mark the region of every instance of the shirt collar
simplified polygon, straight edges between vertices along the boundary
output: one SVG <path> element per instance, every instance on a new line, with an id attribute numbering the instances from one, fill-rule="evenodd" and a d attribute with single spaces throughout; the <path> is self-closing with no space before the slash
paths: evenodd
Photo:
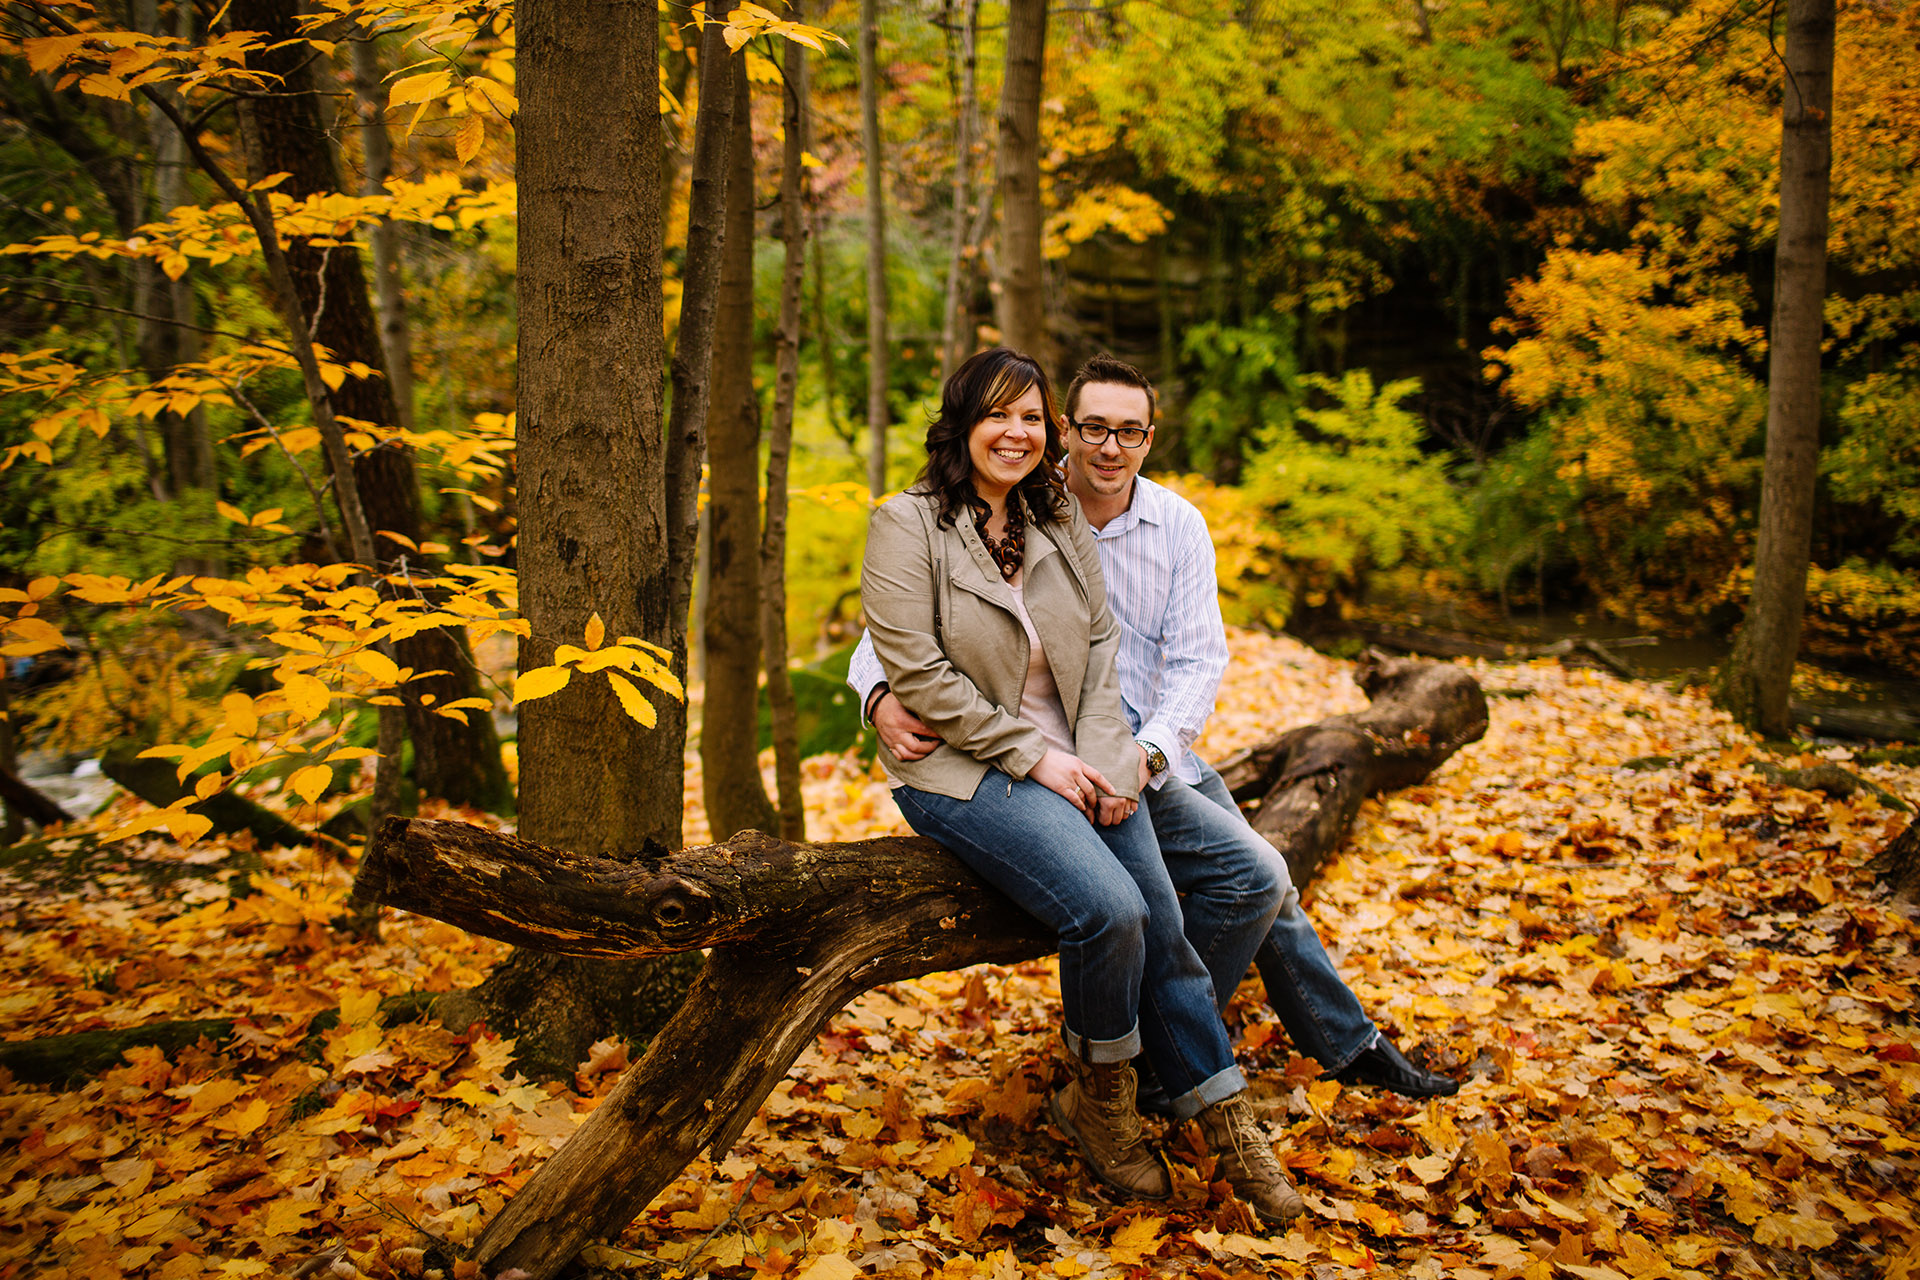
<path id="1" fill-rule="evenodd" d="M 1141 475 L 1134 477 L 1132 499 L 1127 509 L 1096 532 L 1096 538 L 1115 537 L 1128 532 L 1142 522 L 1158 526 L 1165 522 L 1165 504 L 1167 492 L 1163 487 Z"/>

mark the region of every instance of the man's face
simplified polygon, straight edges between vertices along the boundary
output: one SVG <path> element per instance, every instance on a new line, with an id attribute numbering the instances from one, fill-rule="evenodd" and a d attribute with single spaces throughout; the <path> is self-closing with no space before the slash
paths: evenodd
<path id="1" fill-rule="evenodd" d="M 1134 478 L 1152 447 L 1151 409 L 1147 393 L 1143 389 L 1115 383 L 1091 383 L 1082 387 L 1065 440 L 1070 484 L 1106 498 L 1129 493 Z M 1147 438 L 1136 448 L 1123 448 L 1115 431 L 1124 428 L 1145 429 Z M 1105 440 L 1097 445 L 1088 443 L 1077 430 L 1078 425 L 1108 427 Z"/>

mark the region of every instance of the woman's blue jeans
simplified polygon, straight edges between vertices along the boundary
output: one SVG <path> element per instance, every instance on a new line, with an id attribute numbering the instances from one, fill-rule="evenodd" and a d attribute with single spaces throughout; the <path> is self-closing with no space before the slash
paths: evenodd
<path id="1" fill-rule="evenodd" d="M 1171 1097 L 1173 1112 L 1183 1119 L 1245 1088 L 1216 1006 L 1209 973 L 1187 938 L 1178 899 L 1145 812 L 1110 827 L 1097 827 L 1061 796 L 1036 783 L 990 769 L 969 801 L 901 786 L 892 795 L 913 830 L 937 841 L 1057 935 L 1067 1049 L 1094 1062 L 1124 1061 L 1142 1052 Z"/>
<path id="2" fill-rule="evenodd" d="M 1229 1000 L 1252 960 L 1258 965 L 1270 1002 L 1296 1047 L 1333 1072 L 1342 1069 L 1374 1041 L 1377 1032 L 1355 995 L 1342 980 L 1300 902 L 1283 857 L 1245 821 L 1216 771 L 1201 761 L 1201 780 L 1193 787 L 1171 777 L 1143 798 L 1173 883 L 1185 895 L 1186 933 L 1209 970 L 1221 1001 Z M 1266 919 L 1258 922 L 1251 903 L 1260 894 L 1266 895 Z"/>

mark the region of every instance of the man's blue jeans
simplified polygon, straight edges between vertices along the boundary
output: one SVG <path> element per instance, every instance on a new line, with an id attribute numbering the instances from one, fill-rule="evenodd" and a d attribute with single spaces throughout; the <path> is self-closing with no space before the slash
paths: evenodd
<path id="1" fill-rule="evenodd" d="M 1202 780 L 1194 787 L 1171 777 L 1143 798 L 1173 883 L 1184 895 L 1186 934 L 1209 971 L 1222 1009 L 1253 961 L 1259 968 L 1269 1001 L 1298 1050 L 1312 1056 L 1331 1072 L 1342 1069 L 1373 1042 L 1376 1031 L 1353 992 L 1344 984 L 1303 908 L 1283 857 L 1245 821 L 1217 771 L 1201 761 Z M 1234 885 L 1252 893 L 1261 885 L 1279 910 L 1249 934 L 1248 922 L 1256 914 L 1235 899 Z"/>
<path id="2" fill-rule="evenodd" d="M 1181 906 L 1147 818 L 1139 812 L 1113 827 L 1095 826 L 1064 798 L 1031 780 L 1014 781 L 1000 770 L 989 770 L 969 801 L 902 786 L 893 790 L 894 799 L 912 829 L 942 844 L 1058 936 L 1063 1015 L 1068 1050 L 1095 1062 L 1124 1061 L 1144 1052 L 1182 1119 L 1245 1088 L 1221 1020 L 1207 969 L 1184 933 Z"/>

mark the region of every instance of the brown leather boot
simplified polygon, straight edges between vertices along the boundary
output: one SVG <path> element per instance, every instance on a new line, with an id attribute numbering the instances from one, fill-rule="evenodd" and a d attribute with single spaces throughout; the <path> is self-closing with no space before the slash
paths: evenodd
<path id="1" fill-rule="evenodd" d="M 1241 1092 L 1205 1108 L 1197 1117 L 1203 1134 L 1221 1172 L 1238 1197 L 1254 1208 L 1261 1217 L 1273 1223 L 1282 1223 L 1301 1214 L 1307 1206 L 1293 1186 L 1273 1152 L 1268 1135 Z"/>
<path id="2" fill-rule="evenodd" d="M 1127 1195 L 1160 1200 L 1171 1194 L 1171 1177 L 1162 1160 L 1147 1145 L 1135 1104 L 1137 1080 L 1130 1062 L 1093 1064 L 1070 1054 L 1074 1078 L 1051 1098 L 1050 1113 L 1055 1123 L 1075 1140 L 1094 1175 Z"/>

